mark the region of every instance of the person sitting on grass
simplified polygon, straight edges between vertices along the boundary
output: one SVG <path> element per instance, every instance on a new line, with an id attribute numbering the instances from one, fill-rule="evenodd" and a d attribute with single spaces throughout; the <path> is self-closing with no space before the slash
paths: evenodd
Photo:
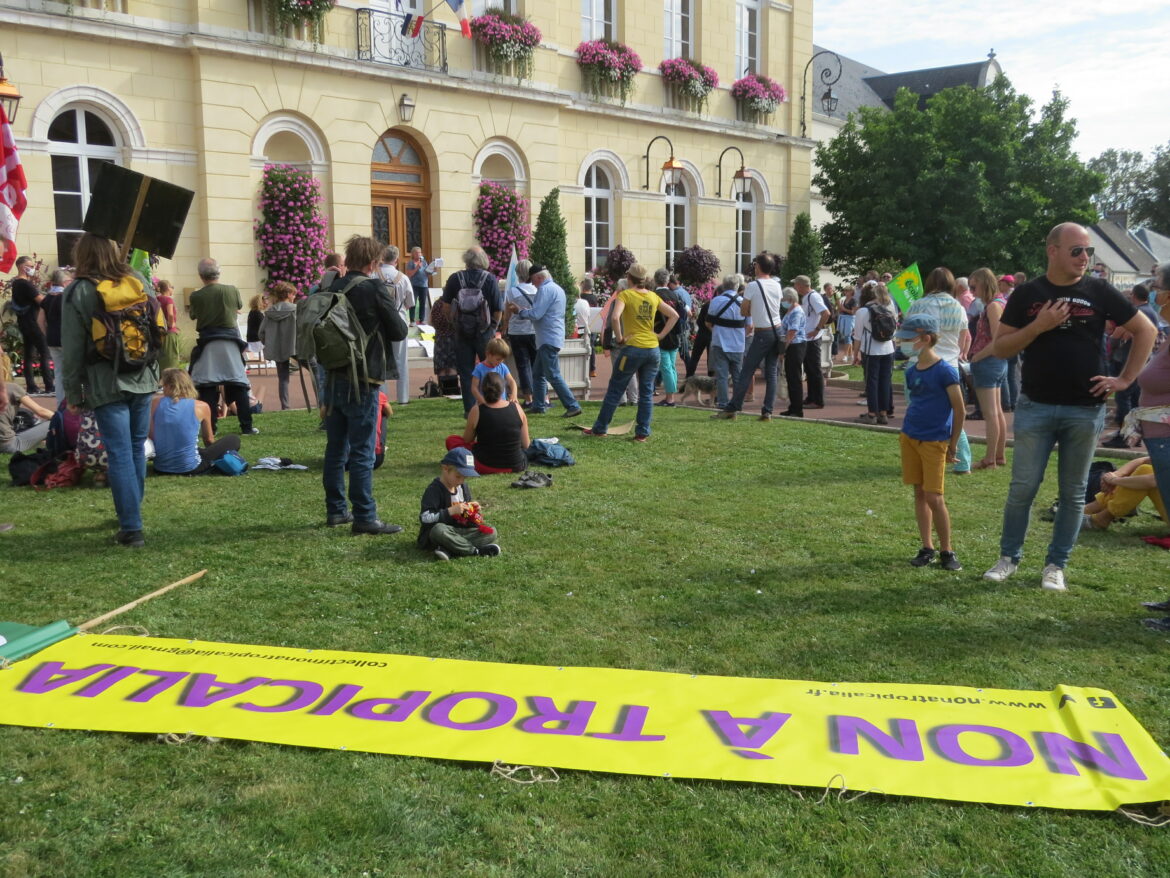
<path id="1" fill-rule="evenodd" d="M 240 438 L 239 434 L 230 434 L 216 440 L 213 432 L 210 406 L 198 398 L 198 394 L 188 372 L 179 368 L 168 368 L 161 374 L 162 394 L 153 400 L 150 415 L 149 437 L 155 444 L 154 472 L 158 475 L 201 475 L 212 469 L 212 464 L 229 451 L 240 451 Z M 200 435 L 204 443 L 202 450 L 197 446 Z"/>
<path id="2" fill-rule="evenodd" d="M 10 383 L 0 385 L 6 390 L 8 405 L 0 408 L 0 453 L 26 452 L 40 444 L 47 437 L 53 412 L 42 406 L 32 397 L 28 395 L 15 384 Z M 26 429 L 18 431 L 16 427 L 15 416 L 19 409 L 29 412 L 41 420 Z"/>
<path id="3" fill-rule="evenodd" d="M 1169 522 L 1164 500 L 1157 486 L 1154 469 L 1148 456 L 1131 460 L 1117 470 L 1103 473 L 1101 479 L 1101 490 L 1096 495 L 1094 501 L 1084 507 L 1083 529 L 1104 530 L 1114 521 L 1125 517 L 1135 510 L 1142 501 L 1148 497 L 1154 505 L 1162 521 Z"/>
<path id="4" fill-rule="evenodd" d="M 466 447 L 449 450 L 440 463 L 441 473 L 426 489 L 421 499 L 420 528 L 417 544 L 420 549 L 432 551 L 436 560 L 447 561 L 453 557 L 474 556 L 494 557 L 501 554 L 494 530 L 469 523 L 469 518 L 477 512 L 479 506 L 473 502 L 466 478 L 478 476 L 473 455 Z"/>
<path id="5" fill-rule="evenodd" d="M 932 541 L 932 529 L 937 532 L 940 552 L 939 563 L 945 569 L 955 571 L 963 569 L 952 548 L 950 518 L 943 496 L 946 465 L 955 461 L 965 413 L 965 405 L 960 388 L 958 371 L 935 353 L 934 347 L 938 340 L 939 324 L 932 314 L 916 314 L 907 318 L 895 334 L 908 358 L 917 356 L 917 362 L 906 369 L 905 378 L 910 394 L 910 403 L 903 420 L 900 436 L 903 483 L 914 486 L 915 513 L 923 546 L 909 564 L 915 567 L 927 566 L 938 555 Z"/>
<path id="6" fill-rule="evenodd" d="M 528 469 L 527 447 L 531 444 L 526 415 L 517 403 L 502 398 L 503 382 L 498 374 L 489 371 L 484 377 L 482 390 L 484 399 L 470 411 L 463 434 L 447 436 L 446 449 L 467 448 L 475 453 L 475 469 L 481 475 L 522 472 Z"/>
<path id="7" fill-rule="evenodd" d="M 503 401 L 518 399 L 518 387 L 505 361 L 511 353 L 511 348 L 508 342 L 502 338 L 497 337 L 489 340 L 485 348 L 485 359 L 476 365 L 472 373 L 471 388 L 477 404 L 483 404 L 485 400 L 481 387 L 486 375 L 490 373 L 496 374 L 504 381 Z"/>

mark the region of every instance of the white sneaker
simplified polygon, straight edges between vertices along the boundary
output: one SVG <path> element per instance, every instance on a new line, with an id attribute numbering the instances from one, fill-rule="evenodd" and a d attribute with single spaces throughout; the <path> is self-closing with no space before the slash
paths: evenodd
<path id="1" fill-rule="evenodd" d="M 448 553 L 441 549 L 436 549 L 432 552 L 434 556 L 437 561 L 449 561 L 450 557 Z"/>
<path id="2" fill-rule="evenodd" d="M 1065 582 L 1063 569 L 1053 564 L 1047 564 L 1042 571 L 1041 585 L 1042 589 L 1052 591 L 1060 591 L 1062 592 L 1067 590 Z"/>
<path id="3" fill-rule="evenodd" d="M 1004 581 L 1017 571 L 1018 564 L 1012 561 L 1010 557 L 1006 556 L 1001 556 L 993 567 L 988 570 L 984 573 L 983 578 L 990 581 L 1000 582 Z"/>

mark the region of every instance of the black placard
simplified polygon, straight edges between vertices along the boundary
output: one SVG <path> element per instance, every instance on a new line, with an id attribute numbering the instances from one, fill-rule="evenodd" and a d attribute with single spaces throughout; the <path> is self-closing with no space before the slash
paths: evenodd
<path id="1" fill-rule="evenodd" d="M 110 163 L 101 166 L 82 227 L 85 231 L 123 243 L 130 237 L 131 247 L 167 258 L 173 257 L 194 195 L 193 191 Z M 135 229 L 130 230 L 134 209 L 143 183 L 148 187 Z"/>

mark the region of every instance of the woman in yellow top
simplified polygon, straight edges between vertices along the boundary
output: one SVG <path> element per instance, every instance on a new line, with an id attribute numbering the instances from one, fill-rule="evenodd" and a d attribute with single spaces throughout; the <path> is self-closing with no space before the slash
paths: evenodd
<path id="1" fill-rule="evenodd" d="M 631 287 L 616 294 L 610 315 L 617 347 L 613 353 L 613 370 L 600 413 L 592 428 L 584 431 L 586 436 L 605 436 L 610 422 L 632 376 L 637 375 L 639 394 L 634 439 L 643 442 L 648 439 L 653 408 L 652 400 L 655 378 L 660 362 L 659 341 L 668 334 L 678 319 L 678 312 L 648 288 L 649 273 L 642 264 L 634 263 L 625 275 Z M 654 327 L 656 313 L 665 318 L 665 325 L 656 334 Z"/>

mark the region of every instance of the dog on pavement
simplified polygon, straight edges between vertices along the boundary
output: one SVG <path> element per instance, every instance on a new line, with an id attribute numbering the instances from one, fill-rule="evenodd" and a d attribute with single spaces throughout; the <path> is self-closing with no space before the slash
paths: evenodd
<path id="1" fill-rule="evenodd" d="M 708 376 L 701 376 L 696 374 L 684 380 L 679 388 L 678 404 L 684 404 L 688 395 L 693 395 L 696 401 L 700 405 L 709 407 L 713 405 L 713 395 L 715 391 L 715 379 Z M 703 398 L 704 393 L 709 395 L 705 402 Z"/>

